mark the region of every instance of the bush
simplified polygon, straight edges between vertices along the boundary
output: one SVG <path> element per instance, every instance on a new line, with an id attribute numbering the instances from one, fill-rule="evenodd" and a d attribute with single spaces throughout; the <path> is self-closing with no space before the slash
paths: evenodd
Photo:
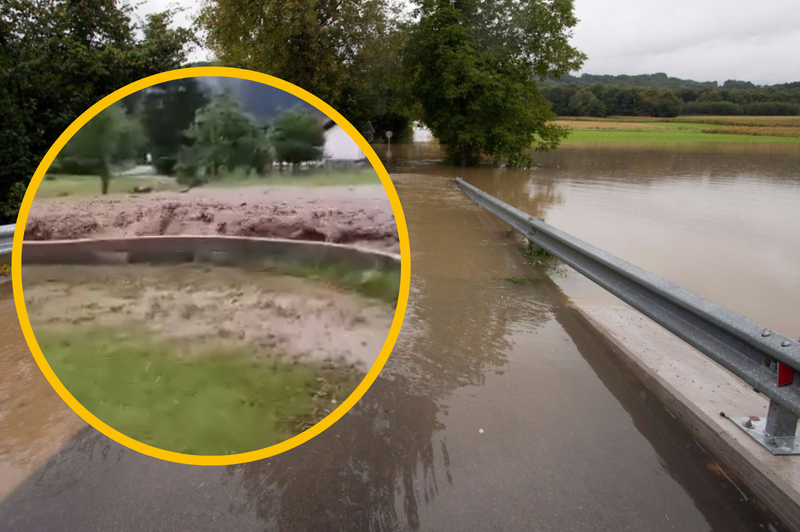
<path id="1" fill-rule="evenodd" d="M 94 158 L 90 158 L 75 156 L 68 156 L 59 155 L 55 159 L 49 170 L 51 172 L 55 174 L 88 175 L 97 175 L 97 162 Z"/>
<path id="2" fill-rule="evenodd" d="M 177 158 L 173 157 L 158 157 L 155 161 L 154 166 L 158 174 L 167 176 L 171 176 L 175 175 L 176 167 L 178 163 Z"/>
<path id="3" fill-rule="evenodd" d="M 200 174 L 200 166 L 198 157 L 195 149 L 191 147 L 183 147 L 181 151 L 180 160 L 175 167 L 177 174 L 176 180 L 178 184 L 184 185 L 190 187 L 194 187 L 202 185 L 207 181 L 206 177 Z"/>

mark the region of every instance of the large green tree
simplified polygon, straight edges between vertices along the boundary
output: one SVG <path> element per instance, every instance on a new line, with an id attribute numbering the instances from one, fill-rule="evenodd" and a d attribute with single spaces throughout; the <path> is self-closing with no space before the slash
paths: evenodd
<path id="1" fill-rule="evenodd" d="M 421 104 L 425 122 L 439 141 L 445 145 L 448 161 L 463 166 L 477 163 L 482 156 L 508 159 L 512 165 L 524 165 L 529 159 L 526 154 L 529 149 L 549 150 L 556 146 L 567 132 L 552 122 L 555 117 L 537 85 L 537 78 L 558 77 L 578 68 L 585 57 L 569 44 L 571 29 L 577 22 L 573 12 L 573 0 L 418 0 L 419 21 L 408 40 L 406 63 L 412 79 L 412 92 Z"/>
<path id="2" fill-rule="evenodd" d="M 171 11 L 147 16 L 142 25 L 132 21 L 132 6 L 115 0 L 4 0 L 0 5 L 0 138 L 0 201 L 15 203 L 4 207 L 3 212 L 16 212 L 19 194 L 9 194 L 16 183 L 27 184 L 46 151 L 71 122 L 98 100 L 124 85 L 150 75 L 179 67 L 184 61 L 193 37 L 187 29 L 173 28 Z"/>
<path id="3" fill-rule="evenodd" d="M 222 64 L 251 69 L 278 77 L 304 88 L 333 106 L 359 129 L 367 121 L 389 113 L 406 112 L 408 100 L 403 98 L 405 79 L 400 71 L 399 55 L 408 34 L 397 21 L 389 0 L 205 0 L 197 21 L 206 33 L 206 45 Z"/>

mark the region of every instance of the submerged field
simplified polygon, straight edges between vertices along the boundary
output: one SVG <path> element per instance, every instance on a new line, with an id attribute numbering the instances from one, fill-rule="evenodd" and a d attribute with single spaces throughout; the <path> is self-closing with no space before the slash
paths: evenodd
<path id="1" fill-rule="evenodd" d="M 720 117 L 687 116 L 670 119 L 660 119 L 638 117 L 580 118 L 560 118 L 558 123 L 571 129 L 570 136 L 562 145 L 569 146 L 587 146 L 603 144 L 614 146 L 646 147 L 671 149 L 703 145 L 708 146 L 739 143 L 775 143 L 800 145 L 800 117 Z"/>
<path id="2" fill-rule="evenodd" d="M 379 354 L 393 319 L 399 276 L 388 272 L 352 272 L 330 267 L 240 269 L 192 265 L 161 267 L 140 265 L 63 267 L 26 265 L 23 274 L 26 304 L 38 343 L 57 376 L 79 402 L 105 423 L 138 441 L 164 449 L 190 454 L 215 455 L 254 451 L 283 441 L 321 420 L 351 394 Z"/>

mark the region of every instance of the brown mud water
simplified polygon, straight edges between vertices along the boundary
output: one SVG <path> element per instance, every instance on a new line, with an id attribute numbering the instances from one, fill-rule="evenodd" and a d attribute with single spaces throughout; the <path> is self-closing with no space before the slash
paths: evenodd
<path id="1" fill-rule="evenodd" d="M 51 436 L 64 445 L 48 460 L 32 463 L 24 480 L 0 502 L 0 529 L 11 532 L 72 530 L 193 531 L 418 530 L 616 530 L 740 532 L 786 530 L 734 476 L 722 470 L 620 359 L 620 354 L 569 305 L 578 284 L 571 275 L 551 279 L 544 270 L 532 266 L 505 229 L 450 184 L 457 174 L 513 204 L 636 263 L 695 290 L 723 281 L 758 294 L 730 293 L 736 302 L 721 302 L 770 324 L 797 315 L 795 280 L 797 247 L 765 239 L 754 255 L 758 269 L 737 269 L 740 245 L 719 245 L 741 217 L 778 231 L 796 216 L 798 154 L 781 152 L 681 154 L 565 149 L 537 157 L 540 166 L 526 174 L 484 167 L 467 171 L 441 166 L 438 147 L 393 145 L 388 165 L 408 222 L 413 268 L 409 306 L 397 345 L 377 380 L 357 404 L 332 427 L 292 451 L 257 462 L 227 467 L 204 467 L 167 463 L 129 450 L 87 427 L 71 437 L 65 432 Z M 45 405 L 28 410 L 30 426 L 46 424 L 54 412 Z M 764 318 L 752 311 L 758 304 L 782 298 L 781 276 L 789 294 Z M 670 245 L 669 224 L 696 242 L 688 247 Z M 701 264 L 697 249 L 720 253 L 714 268 Z M 755 232 L 731 238 L 759 245 Z M 27 388 L 44 379 L 34 366 Z M 633 240 L 650 226 L 658 237 Z M 739 192 L 753 201 L 727 203 Z M 700 224 L 692 214 L 706 212 L 710 221 Z M 661 246 L 673 255 L 662 262 Z M 21 440 L 7 452 L 20 453 Z"/>
<path id="2" fill-rule="evenodd" d="M 399 284 L 399 261 L 389 256 L 341 246 L 256 239 L 185 238 L 169 238 L 166 245 L 157 238 L 58 242 L 26 244 L 23 250 L 25 302 L 37 341 L 58 378 L 80 403 L 105 423 L 138 441 L 171 451 L 208 455 L 233 454 L 261 449 L 288 439 L 323 419 L 351 394 L 380 354 L 393 319 Z M 193 247 L 198 259 L 207 250 L 219 250 L 226 266 L 209 263 L 173 264 L 176 251 Z M 141 259 L 144 246 L 148 249 L 146 263 L 107 264 L 121 259 Z M 342 261 L 318 260 L 337 256 L 350 259 Z M 303 262 L 315 250 L 317 260 Z M 256 248 L 263 248 L 257 260 L 254 256 Z M 85 264 L 56 264 L 61 261 Z"/>
<path id="3" fill-rule="evenodd" d="M 93 198 L 36 199 L 27 222 L 25 237 L 26 241 L 173 235 L 206 235 L 275 238 L 348 244 L 399 253 L 399 243 L 397 229 L 387 196 L 381 184 L 349 187 L 275 187 L 253 186 L 235 189 L 193 189 L 189 193 L 161 192 L 144 195 L 118 196 Z"/>

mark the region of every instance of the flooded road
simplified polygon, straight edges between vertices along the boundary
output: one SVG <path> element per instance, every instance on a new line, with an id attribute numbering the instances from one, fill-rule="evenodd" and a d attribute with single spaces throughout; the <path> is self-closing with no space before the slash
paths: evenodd
<path id="1" fill-rule="evenodd" d="M 0 501 L 58 451 L 62 444 L 74 435 L 84 425 L 78 416 L 67 407 L 45 379 L 29 352 L 17 319 L 10 282 L 0 284 Z"/>
<path id="2" fill-rule="evenodd" d="M 257 530 L 560 530 L 747 531 L 783 528 L 735 478 L 729 479 L 686 431 L 621 363 L 615 350 L 569 307 L 565 296 L 544 271 L 533 269 L 497 223 L 460 193 L 449 180 L 452 169 L 417 163 L 390 167 L 409 226 L 412 254 L 412 283 L 410 303 L 398 344 L 376 383 L 347 415 L 318 437 L 282 455 L 254 463 L 227 467 L 195 467 L 161 462 L 122 448 L 88 427 L 64 441 L 61 451 L 0 502 L 0 530 Z M 524 284 L 510 283 L 511 278 L 531 278 Z M 50 414 L 40 409 L 40 421 Z"/>
<path id="3" fill-rule="evenodd" d="M 538 166 L 532 170 L 439 168 L 425 164 L 420 171 L 434 175 L 461 176 L 478 187 L 564 231 L 789 336 L 800 337 L 800 171 L 800 147 L 793 145 L 766 146 L 757 151 L 740 149 L 678 152 L 613 149 L 562 148 L 551 153 L 534 155 Z M 614 298 L 577 274 L 558 281 L 571 297 L 613 303 Z M 411 164 L 403 158 L 435 158 L 436 149 L 393 147 L 393 159 L 402 165 Z"/>

